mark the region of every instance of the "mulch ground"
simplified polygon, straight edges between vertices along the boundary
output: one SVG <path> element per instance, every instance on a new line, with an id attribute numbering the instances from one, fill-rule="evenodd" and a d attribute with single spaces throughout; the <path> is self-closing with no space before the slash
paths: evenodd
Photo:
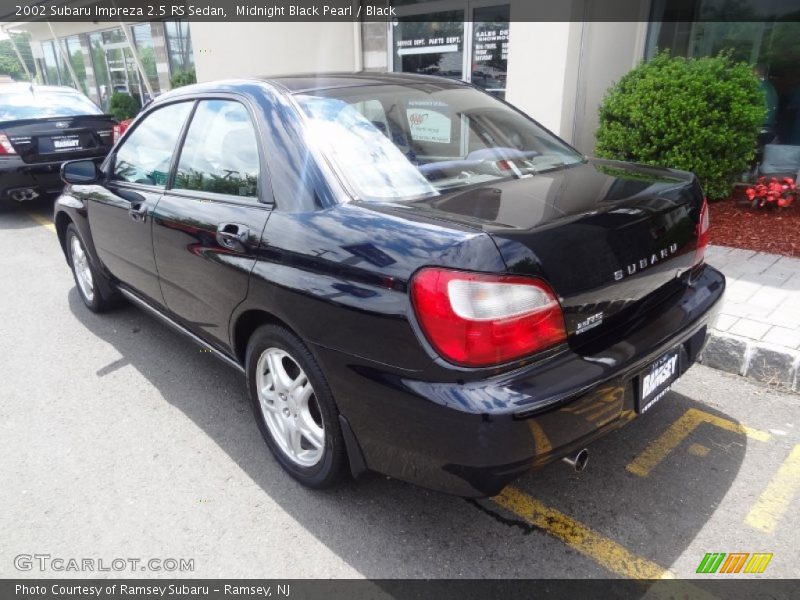
<path id="1" fill-rule="evenodd" d="M 795 202 L 789 207 L 782 209 L 776 207 L 754 208 L 733 199 L 709 202 L 711 223 L 711 244 L 727 246 L 800 258 L 800 202 Z"/>

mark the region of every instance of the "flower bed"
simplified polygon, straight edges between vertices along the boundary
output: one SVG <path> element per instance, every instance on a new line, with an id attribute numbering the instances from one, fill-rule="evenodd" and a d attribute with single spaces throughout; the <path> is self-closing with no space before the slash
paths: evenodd
<path id="1" fill-rule="evenodd" d="M 710 203 L 711 231 L 711 243 L 715 244 L 783 255 L 800 258 L 800 203 L 796 202 L 784 209 L 773 205 L 762 208 L 752 207 L 748 200 L 731 199 L 724 200 Z"/>

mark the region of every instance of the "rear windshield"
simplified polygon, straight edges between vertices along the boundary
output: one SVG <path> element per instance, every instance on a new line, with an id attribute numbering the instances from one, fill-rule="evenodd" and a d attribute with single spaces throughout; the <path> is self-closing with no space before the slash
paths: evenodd
<path id="1" fill-rule="evenodd" d="M 437 195 L 468 186 L 489 183 L 505 179 L 529 177 L 582 162 L 583 156 L 534 122 L 493 97 L 469 87 L 431 84 L 416 86 L 381 85 L 323 90 L 302 93 L 295 96 L 307 116 L 310 136 L 326 153 L 359 197 L 368 200 L 406 200 Z"/>
<path id="2" fill-rule="evenodd" d="M 61 117 L 102 114 L 101 110 L 86 97 L 78 93 L 43 91 L 21 91 L 19 92 L 0 92 L 0 121 L 18 120 L 36 118 Z"/>

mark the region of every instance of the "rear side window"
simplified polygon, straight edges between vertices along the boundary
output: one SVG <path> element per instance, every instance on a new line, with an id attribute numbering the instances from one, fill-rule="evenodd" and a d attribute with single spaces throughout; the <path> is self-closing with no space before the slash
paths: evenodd
<path id="1" fill-rule="evenodd" d="M 118 149 L 112 177 L 113 180 L 149 185 L 163 188 L 167 181 L 172 157 L 182 129 L 192 107 L 192 102 L 183 102 L 166 106 L 150 113 L 136 127 Z"/>
<path id="2" fill-rule="evenodd" d="M 78 93 L 69 91 L 49 92 L 37 91 L 35 87 L 33 93 L 27 90 L 20 92 L 0 93 L 0 121 L 7 121 L 37 118 L 64 117 L 86 115 L 99 115 L 103 112 L 86 97 Z"/>
<path id="3" fill-rule="evenodd" d="M 222 100 L 208 100 L 199 102 L 182 148 L 173 188 L 225 194 L 243 197 L 256 197 L 259 172 L 259 159 L 256 133 L 249 114 L 243 105 L 236 101 Z"/>

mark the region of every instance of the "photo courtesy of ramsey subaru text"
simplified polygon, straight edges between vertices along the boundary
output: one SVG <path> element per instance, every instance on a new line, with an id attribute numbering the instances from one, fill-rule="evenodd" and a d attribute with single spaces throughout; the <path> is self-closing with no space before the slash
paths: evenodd
<path id="1" fill-rule="evenodd" d="M 60 193 L 63 187 L 59 171 L 63 162 L 71 159 L 105 157 L 113 143 L 114 128 L 118 123 L 112 116 L 106 115 L 88 98 L 72 88 L 18 83 L 0 83 L 0 203 L 12 201 L 30 201 L 42 195 Z"/>
<path id="2" fill-rule="evenodd" d="M 61 168 L 66 187 L 55 205 L 55 226 L 82 300 L 89 309 L 100 313 L 124 298 L 148 310 L 244 373 L 255 418 L 268 447 L 285 470 L 306 486 L 321 488 L 370 470 L 430 488 L 468 497 L 493 495 L 524 473 L 560 458 L 585 467 L 589 443 L 637 417 L 658 418 L 648 411 L 698 358 L 726 287 L 723 275 L 703 262 L 709 239 L 708 208 L 696 176 L 688 172 L 587 158 L 512 106 L 466 83 L 422 75 L 350 73 L 223 81 L 187 86 L 161 95 L 141 112 L 104 161 L 72 160 Z"/>

